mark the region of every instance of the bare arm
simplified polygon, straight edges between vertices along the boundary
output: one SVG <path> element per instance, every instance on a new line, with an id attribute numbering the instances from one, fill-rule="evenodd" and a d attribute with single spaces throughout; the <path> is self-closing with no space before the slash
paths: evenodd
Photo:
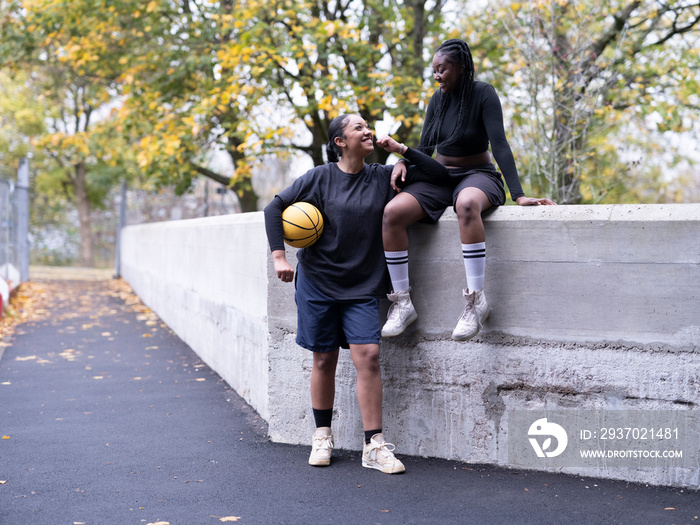
<path id="1" fill-rule="evenodd" d="M 294 270 L 287 260 L 285 250 L 274 250 L 272 253 L 274 267 L 277 274 L 278 278 L 284 282 L 292 282 L 294 275 Z"/>

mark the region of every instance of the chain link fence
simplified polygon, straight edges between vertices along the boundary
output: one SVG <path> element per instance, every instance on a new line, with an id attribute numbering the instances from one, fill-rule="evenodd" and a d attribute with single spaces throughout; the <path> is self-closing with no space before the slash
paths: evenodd
<path id="1" fill-rule="evenodd" d="M 0 276 L 12 289 L 28 279 L 29 263 L 28 222 L 28 165 L 26 159 L 21 160 L 16 181 L 5 167 L 0 170 Z"/>
<path id="2" fill-rule="evenodd" d="M 0 178 L 0 275 L 9 281 L 9 264 L 18 269 L 19 263 L 17 245 L 17 209 L 15 195 L 15 182 L 4 178 Z"/>

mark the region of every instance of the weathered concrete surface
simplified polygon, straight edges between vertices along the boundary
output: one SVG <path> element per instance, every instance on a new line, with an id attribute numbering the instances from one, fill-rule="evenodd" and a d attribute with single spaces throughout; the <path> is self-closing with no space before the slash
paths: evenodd
<path id="1" fill-rule="evenodd" d="M 416 225 L 411 231 L 411 278 L 419 320 L 402 336 L 382 343 L 386 433 L 403 453 L 508 465 L 508 413 L 513 410 L 611 409 L 688 410 L 697 419 L 700 386 L 700 205 L 616 206 L 505 207 L 487 217 L 487 261 L 486 292 L 493 310 L 484 332 L 470 343 L 454 343 L 449 337 L 463 306 L 464 275 L 455 216 L 448 212 L 436 226 Z M 124 240 L 123 274 L 140 296 L 267 420 L 272 440 L 306 444 L 312 431 L 308 385 L 312 357 L 294 344 L 296 317 L 292 285 L 279 282 L 273 274 L 260 213 L 241 216 L 126 228 Z M 359 449 L 362 429 L 354 391 L 354 369 L 346 352 L 339 365 L 334 426 L 337 447 Z M 698 468 L 612 468 L 604 467 L 571 469 L 566 472 L 660 484 L 698 487 L 700 481 Z M 209 288 L 219 288 L 217 264 L 236 270 L 225 294 L 212 293 Z M 251 246 L 246 255 L 227 250 L 227 246 Z M 151 248 L 148 257 L 134 255 L 144 243 Z M 236 314 L 214 319 L 211 312 L 232 310 Z M 216 238 L 209 238 L 209 229 L 219 228 Z M 209 278 L 189 276 L 196 270 Z"/>

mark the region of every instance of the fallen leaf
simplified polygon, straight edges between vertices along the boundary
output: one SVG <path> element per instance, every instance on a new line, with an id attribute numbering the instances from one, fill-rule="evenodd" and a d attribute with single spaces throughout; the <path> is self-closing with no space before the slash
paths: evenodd
<path id="1" fill-rule="evenodd" d="M 105 378 L 102 376 L 94 376 L 91 378 L 98 380 Z"/>
<path id="2" fill-rule="evenodd" d="M 205 381 L 206 381 L 206 378 L 196 378 L 196 381 L 200 382 Z"/>
<path id="3" fill-rule="evenodd" d="M 152 337 L 152 335 L 148 333 L 146 333 L 141 336 L 143 337 Z"/>
<path id="4" fill-rule="evenodd" d="M 17 361 L 26 361 L 38 359 L 36 355 L 31 355 L 33 356 L 19 357 L 19 356 L 14 359 Z"/>
<path id="5" fill-rule="evenodd" d="M 10 436 L 4 435 L 3 435 L 2 439 L 5 440 L 10 439 Z"/>
<path id="6" fill-rule="evenodd" d="M 664 510 L 676 510 L 676 508 L 672 507 L 668 507 L 664 508 Z"/>

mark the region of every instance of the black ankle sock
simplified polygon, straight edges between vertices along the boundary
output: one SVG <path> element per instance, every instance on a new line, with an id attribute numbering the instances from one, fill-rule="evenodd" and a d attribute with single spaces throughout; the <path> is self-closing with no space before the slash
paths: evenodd
<path id="1" fill-rule="evenodd" d="M 380 429 L 370 430 L 366 430 L 364 431 L 365 437 L 365 444 L 369 444 L 371 440 L 371 439 L 374 435 L 382 432 L 382 431 L 381 427 Z"/>
<path id="2" fill-rule="evenodd" d="M 317 409 L 313 408 L 313 414 L 316 426 L 316 428 L 323 427 L 331 427 L 332 417 L 333 413 L 333 409 Z"/>

